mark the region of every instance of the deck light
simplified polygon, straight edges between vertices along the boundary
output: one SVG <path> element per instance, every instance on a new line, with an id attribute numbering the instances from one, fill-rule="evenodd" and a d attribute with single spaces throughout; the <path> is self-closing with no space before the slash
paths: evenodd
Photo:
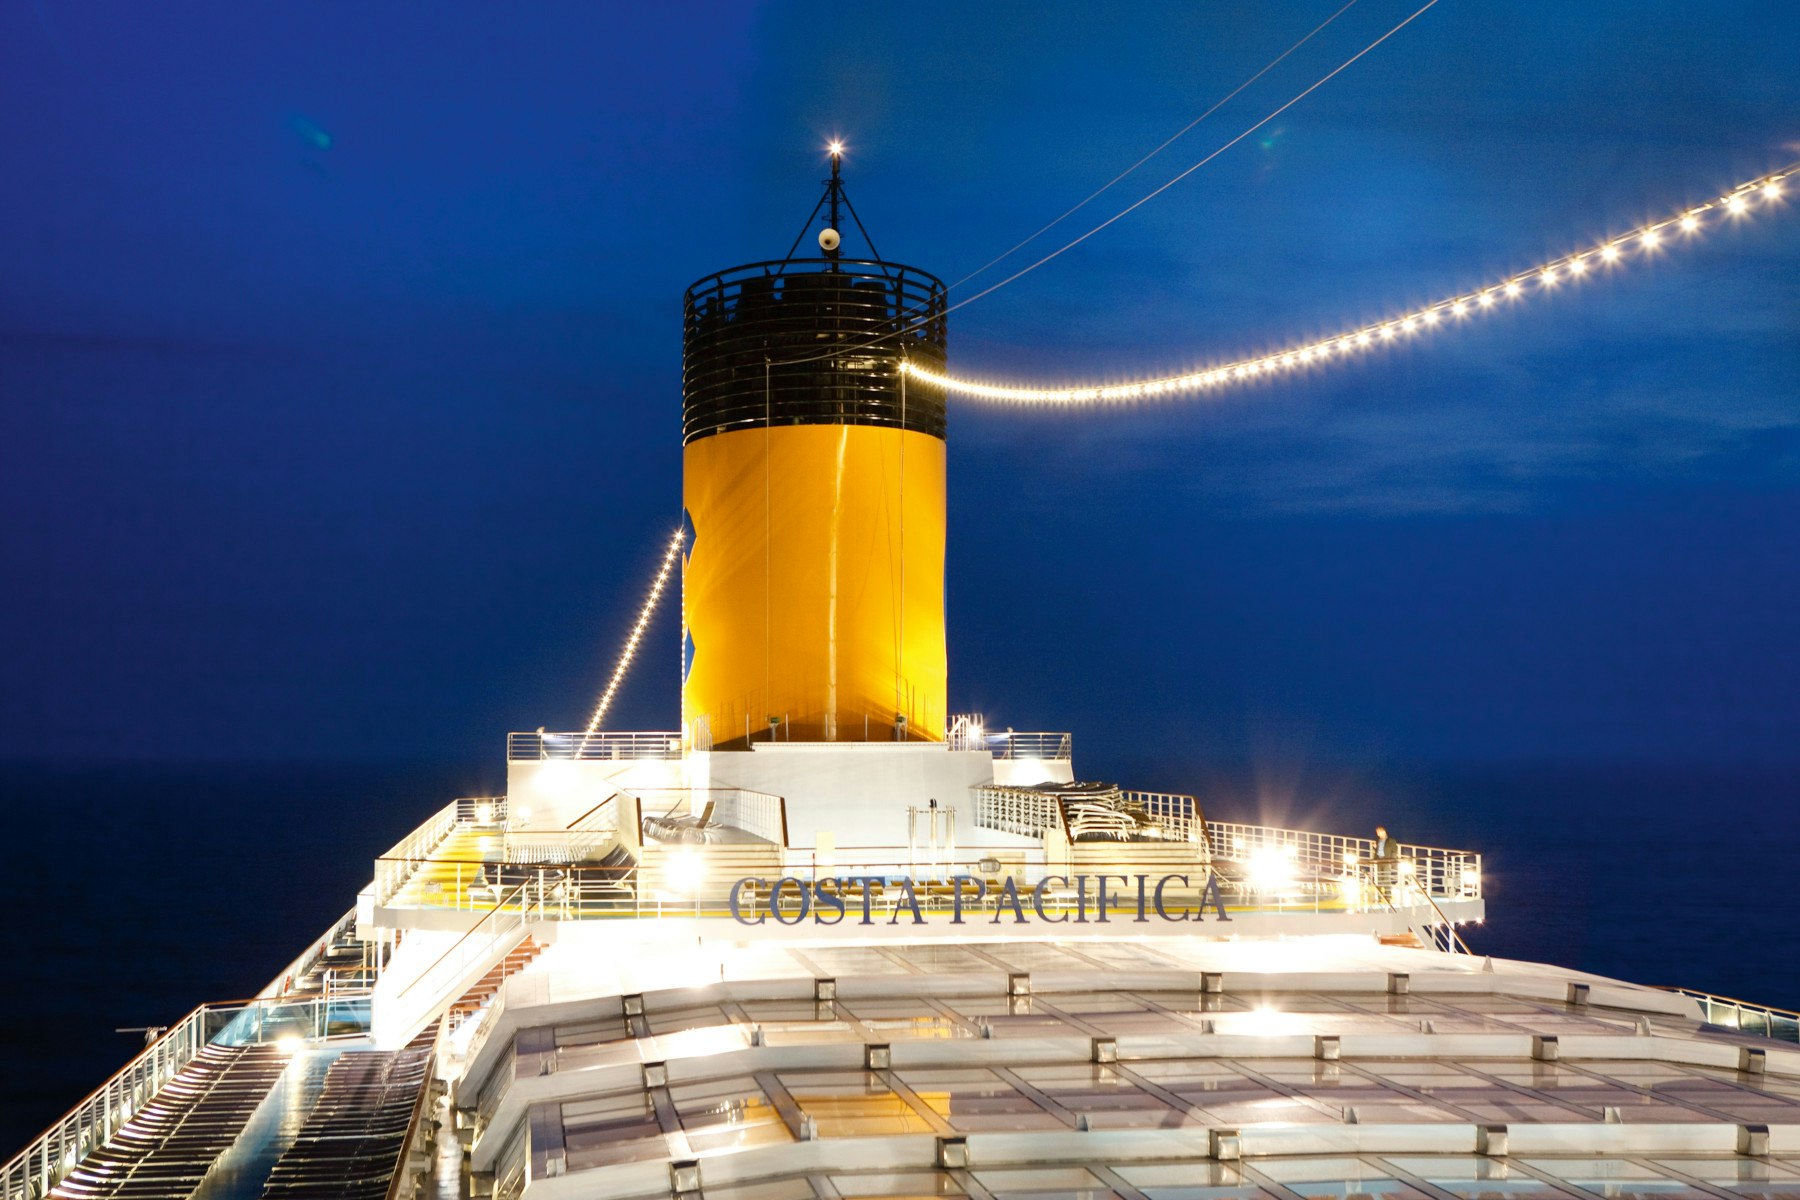
<path id="1" fill-rule="evenodd" d="M 699 851 L 692 849 L 682 849 L 670 855 L 666 874 L 671 887 L 679 894 L 692 896 L 698 892 L 705 878 L 705 862 Z"/>
<path id="2" fill-rule="evenodd" d="M 1248 864 L 1249 881 L 1258 891 L 1277 891 L 1292 880 L 1292 868 L 1288 855 L 1269 846 L 1252 852 Z"/>

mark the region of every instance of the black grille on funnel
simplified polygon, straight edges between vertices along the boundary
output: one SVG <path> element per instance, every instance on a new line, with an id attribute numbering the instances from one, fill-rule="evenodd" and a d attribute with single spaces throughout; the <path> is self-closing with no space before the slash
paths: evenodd
<path id="1" fill-rule="evenodd" d="M 945 436 L 946 398 L 942 388 L 900 374 L 902 360 L 941 373 L 946 361 L 946 292 L 940 279 L 915 268 L 872 260 L 794 259 L 745 265 L 710 275 L 690 286 L 684 300 L 683 443 L 713 434 L 767 425 L 844 424 L 901 427 L 941 438 Z"/>

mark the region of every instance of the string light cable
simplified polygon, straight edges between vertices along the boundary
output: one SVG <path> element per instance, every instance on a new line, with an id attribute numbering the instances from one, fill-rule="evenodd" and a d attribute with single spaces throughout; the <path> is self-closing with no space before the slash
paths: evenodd
<path id="1" fill-rule="evenodd" d="M 774 361 L 777 366 L 796 365 L 840 357 L 898 338 L 939 320 L 1007 286 L 1106 229 L 1204 167 L 1296 105 L 1405 28 L 1437 4 L 1438 0 L 1429 0 L 1316 81 L 1170 179 L 1085 232 L 985 288 L 948 305 L 941 310 L 913 316 L 921 310 L 916 307 L 902 313 L 899 327 L 856 344 L 839 345 L 811 354 Z"/>
<path id="2" fill-rule="evenodd" d="M 632 664 L 639 646 L 654 615 L 661 596 L 679 559 L 685 535 L 681 528 L 677 528 L 668 543 L 651 585 L 609 680 L 597 703 L 583 736 L 591 736 L 599 730 Z"/>
<path id="3" fill-rule="evenodd" d="M 987 383 L 933 371 L 906 360 L 900 368 L 918 380 L 944 388 L 948 393 L 976 400 L 1029 405 L 1084 405 L 1217 390 L 1268 376 L 1289 374 L 1322 365 L 1352 360 L 1370 352 L 1455 327 L 1494 310 L 1543 297 L 1594 272 L 1617 270 L 1633 259 L 1646 262 L 1663 251 L 1695 243 L 1706 227 L 1746 219 L 1755 211 L 1779 211 L 1784 204 L 1786 184 L 1800 172 L 1800 161 L 1740 184 L 1713 200 L 1689 207 L 1587 249 L 1563 255 L 1469 291 L 1441 299 L 1382 321 L 1347 328 L 1325 337 L 1276 352 L 1231 360 L 1192 372 L 1098 385 L 1040 387 Z"/>
<path id="4" fill-rule="evenodd" d="M 1299 50 L 1356 4 L 1358 0 L 1348 1 L 1285 50 L 1179 130 L 1124 169 L 1107 182 L 1061 214 L 1010 248 L 950 284 L 951 290 L 959 287 L 994 267 L 1066 220 L 1134 173 L 1186 135 Z"/>

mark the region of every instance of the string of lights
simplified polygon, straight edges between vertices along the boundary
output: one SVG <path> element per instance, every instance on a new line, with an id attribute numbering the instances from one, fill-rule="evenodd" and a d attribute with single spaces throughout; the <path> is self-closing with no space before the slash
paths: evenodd
<path id="1" fill-rule="evenodd" d="M 1289 374 L 1362 357 L 1371 352 L 1457 326 L 1492 311 L 1546 295 L 1566 285 L 1574 285 L 1591 272 L 1618 269 L 1631 260 L 1648 261 L 1661 252 L 1692 243 L 1708 225 L 1746 218 L 1756 211 L 1774 211 L 1782 206 L 1785 182 L 1800 172 L 1800 161 L 1740 184 L 1716 199 L 1679 210 L 1662 219 L 1609 239 L 1592 248 L 1566 254 L 1474 289 L 1418 307 L 1385 320 L 1354 327 L 1275 352 L 1231 360 L 1191 372 L 1097 385 L 1038 387 L 983 382 L 935 372 L 908 362 L 902 368 L 915 378 L 942 387 L 951 394 L 977 400 L 1026 405 L 1085 405 L 1218 390 L 1268 376 Z"/>
<path id="2" fill-rule="evenodd" d="M 670 539 L 648 593 L 622 650 L 619 659 L 588 723 L 583 735 L 592 735 L 599 730 L 629 669 L 679 557 L 685 534 L 679 527 Z"/>

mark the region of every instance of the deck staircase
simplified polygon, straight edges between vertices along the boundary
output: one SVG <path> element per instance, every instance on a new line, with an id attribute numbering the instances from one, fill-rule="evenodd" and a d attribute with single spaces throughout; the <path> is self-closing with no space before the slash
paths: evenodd
<path id="1" fill-rule="evenodd" d="M 448 1008 L 446 1026 L 453 1031 L 467 1021 L 478 1018 L 490 1005 L 505 980 L 525 968 L 543 952 L 545 945 L 528 934 L 510 951 Z"/>

